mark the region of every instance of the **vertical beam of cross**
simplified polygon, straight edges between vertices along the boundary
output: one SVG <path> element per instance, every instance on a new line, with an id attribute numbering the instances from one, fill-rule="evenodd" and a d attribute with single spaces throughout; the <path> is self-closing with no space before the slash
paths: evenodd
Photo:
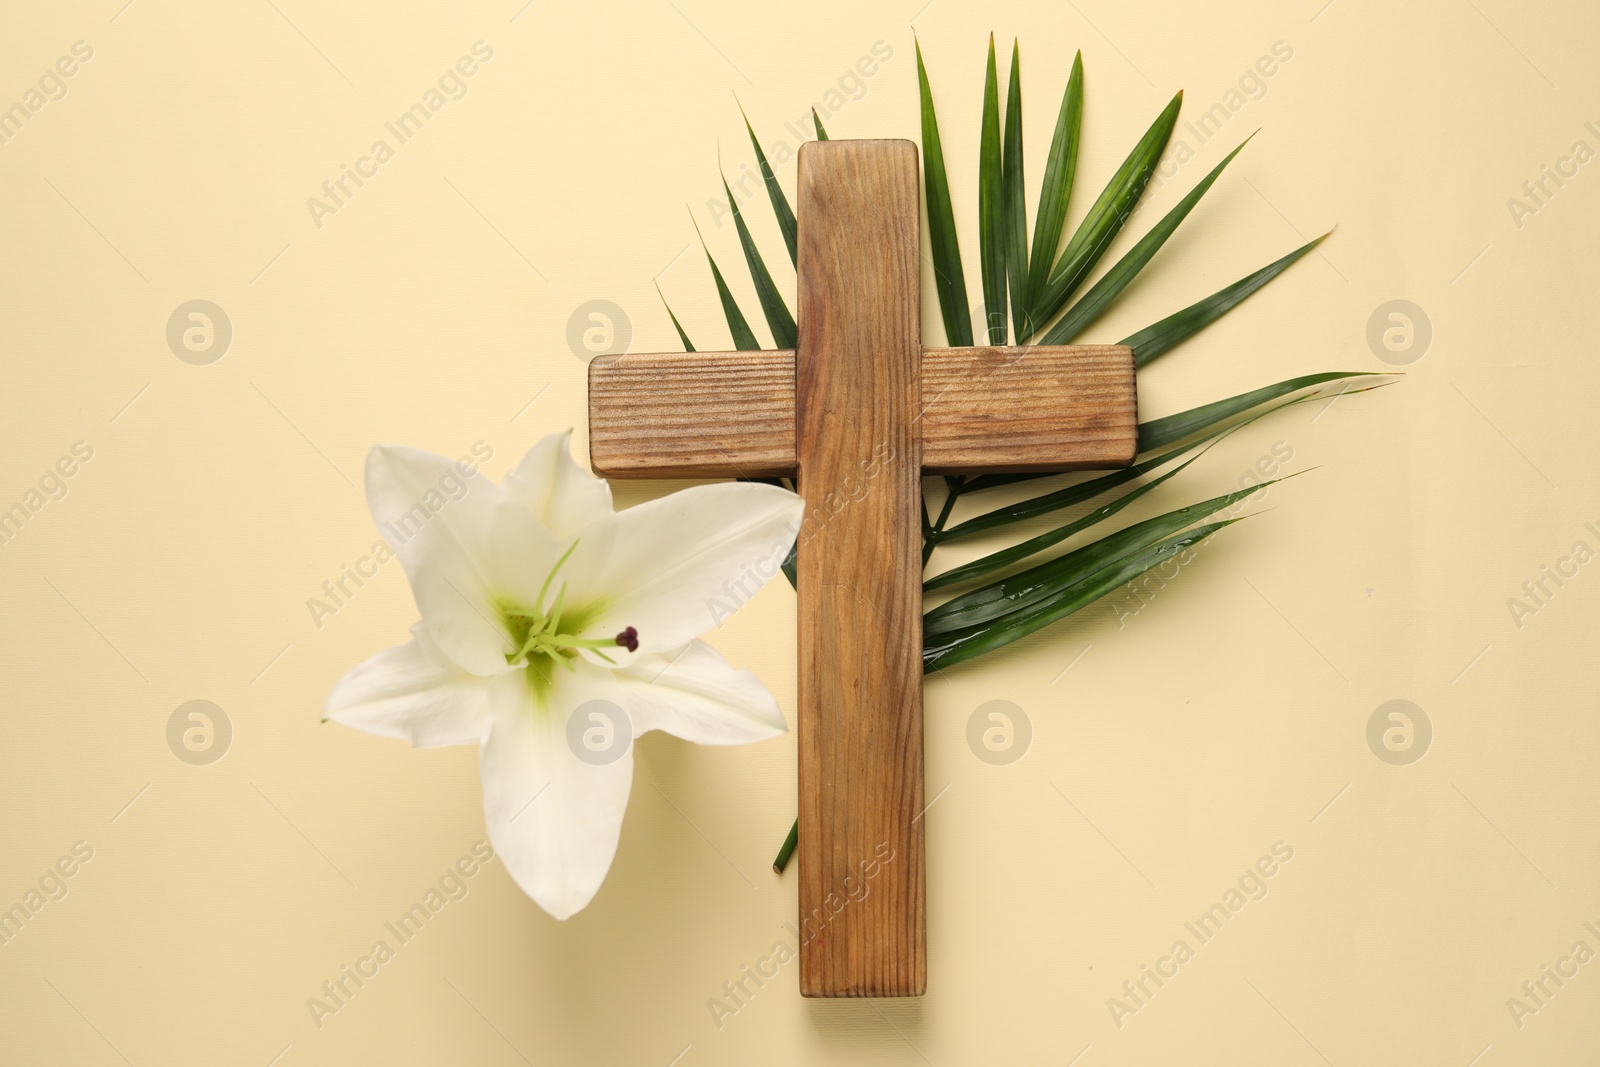
<path id="1" fill-rule="evenodd" d="M 922 828 L 916 817 L 923 804 L 921 520 L 920 371 L 920 217 L 916 148 L 907 140 L 808 142 L 799 157 L 798 344 L 796 355 L 796 446 L 799 487 L 809 506 L 797 552 L 799 703 L 801 990 L 807 996 L 921 995 L 926 983 L 925 891 Z"/>

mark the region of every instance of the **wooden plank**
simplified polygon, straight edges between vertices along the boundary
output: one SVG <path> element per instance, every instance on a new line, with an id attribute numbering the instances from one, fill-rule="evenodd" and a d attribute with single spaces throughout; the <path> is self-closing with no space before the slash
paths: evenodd
<path id="1" fill-rule="evenodd" d="M 923 468 L 931 473 L 1015 472 L 1051 470 L 1106 469 L 1131 465 L 1137 451 L 1137 407 L 1133 350 L 1123 346 L 1042 346 L 925 349 L 922 374 L 922 410 Z"/>
<path id="2" fill-rule="evenodd" d="M 1132 350 L 1122 346 L 1043 346 L 1027 348 L 923 349 L 920 432 L 925 470 L 964 473 L 1111 468 L 1131 464 L 1137 445 L 1137 406 Z M 590 462 L 598 474 L 619 477 L 791 476 L 795 470 L 795 367 L 793 350 L 598 357 L 590 366 Z"/>
<path id="3" fill-rule="evenodd" d="M 920 517 L 920 447 L 915 424 L 920 397 L 919 200 L 916 148 L 907 140 L 808 142 L 800 149 L 796 414 L 799 489 L 809 505 L 798 548 L 799 887 L 803 996 L 908 996 L 925 992 L 926 962 L 922 812 L 923 796 Z"/>
<path id="4" fill-rule="evenodd" d="M 743 477 L 791 475 L 795 472 L 795 378 L 793 350 L 754 352 L 719 352 L 602 356 L 589 365 L 589 423 L 591 467 L 603 477 Z"/>

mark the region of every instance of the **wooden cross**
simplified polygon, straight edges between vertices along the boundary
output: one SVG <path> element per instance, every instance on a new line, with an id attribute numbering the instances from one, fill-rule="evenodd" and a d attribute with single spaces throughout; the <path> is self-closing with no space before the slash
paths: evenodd
<path id="1" fill-rule="evenodd" d="M 1121 346 L 923 348 L 920 341 L 920 213 L 916 146 L 907 140 L 836 140 L 804 144 L 798 158 L 797 350 L 611 356 L 595 359 L 589 370 L 590 452 L 594 471 L 612 477 L 794 477 L 808 507 L 797 545 L 798 661 L 800 981 L 805 996 L 921 996 L 926 986 L 922 660 L 922 474 L 1116 468 L 1132 464 L 1138 446 L 1133 352 Z"/>

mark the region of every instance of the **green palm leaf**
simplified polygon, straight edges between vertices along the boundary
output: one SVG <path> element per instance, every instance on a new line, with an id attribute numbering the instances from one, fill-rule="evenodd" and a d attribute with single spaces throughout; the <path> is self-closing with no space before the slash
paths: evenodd
<path id="1" fill-rule="evenodd" d="M 656 286 L 658 295 L 667 311 L 674 327 L 678 334 L 686 352 L 695 352 L 695 348 L 680 323 L 675 314 L 667 303 L 658 286 Z"/>
<path id="2" fill-rule="evenodd" d="M 1173 208 L 1050 329 L 1041 340 L 1041 344 L 1063 345 L 1068 343 L 1110 306 L 1175 231 L 1187 215 L 1215 182 L 1223 170 L 1248 143 L 1248 137 L 1226 157 Z"/>
<path id="3" fill-rule="evenodd" d="M 1331 231 L 1314 239 L 1283 257 L 1210 296 L 1124 339 L 1121 344 L 1134 348 L 1136 366 L 1142 366 L 1202 329 L 1251 295 L 1317 246 L 1331 235 Z"/>
<path id="4" fill-rule="evenodd" d="M 1142 195 L 1171 135 L 1180 109 L 1183 93 L 1176 94 L 1139 141 L 1091 208 L 1050 273 L 1032 311 L 1033 320 L 1042 324 L 1054 316 L 1093 268 L 1123 225 Z"/>
<path id="5" fill-rule="evenodd" d="M 778 182 L 765 154 L 741 105 L 740 111 L 745 123 L 748 135 L 756 156 L 767 194 L 793 264 L 797 264 L 797 221 L 786 196 Z"/>
<path id="6" fill-rule="evenodd" d="M 730 291 L 716 262 L 709 251 L 699 230 L 697 222 L 693 223 L 706 255 L 736 350 L 759 350 L 761 346 L 749 326 L 748 322 Z"/>
<path id="7" fill-rule="evenodd" d="M 1076 54 L 1059 111 L 1050 149 L 1036 214 L 1027 290 L 1030 329 L 1018 339 L 1024 341 L 1038 331 L 1032 315 L 1032 307 L 1037 305 L 1051 269 L 1064 229 L 1076 165 L 1081 127 L 1083 99 L 1082 51 Z"/>
<path id="8" fill-rule="evenodd" d="M 925 644 L 932 638 L 986 623 L 1026 608 L 1108 564 L 1172 534 L 1282 479 L 1278 479 L 1228 493 L 1139 522 L 1070 552 L 957 597 L 927 612 L 924 618 Z"/>
<path id="9" fill-rule="evenodd" d="M 1022 124 L 1023 115 L 1020 79 L 1020 55 L 1018 42 L 1014 41 L 1004 127 L 1001 170 L 1003 193 L 1005 259 L 1012 314 L 1012 328 L 1016 343 L 1020 344 L 1033 333 L 1028 314 L 1028 257 Z"/>
<path id="10" fill-rule="evenodd" d="M 1182 438 L 1206 433 L 1193 442 L 1156 459 L 1142 460 L 1132 467 L 1040 497 L 991 512 L 968 521 L 978 524 L 992 516 L 1008 516 L 970 530 L 965 523 L 942 534 L 940 540 L 1033 517 L 1089 498 L 1071 499 L 1071 494 L 1096 482 L 1106 482 L 1093 495 L 1114 487 L 1132 471 L 1141 473 L 1158 467 L 1199 445 L 1254 422 L 1284 408 L 1315 399 L 1319 394 L 1314 392 L 1256 413 L 1236 424 L 1216 429 L 1229 420 L 1304 387 L 1293 385 L 1298 379 L 1292 379 L 1254 392 L 1200 406 L 1141 425 L 1141 456 L 1178 438 L 1157 439 L 1169 432 L 1162 427 L 1168 424 L 1185 428 Z M 1034 479 L 1054 477 L 1066 472 L 1030 472 L 1025 473 L 982 476 L 968 480 L 961 487 L 962 494 L 990 489 Z M 1060 496 L 1065 502 L 1055 506 L 1034 506 Z M 1267 394 L 1265 399 L 1250 400 L 1262 392 Z M 1158 442 L 1150 446 L 1143 443 L 1147 438 Z M 1357 377 L 1371 372 L 1358 372 L 1351 375 Z"/>
<path id="11" fill-rule="evenodd" d="M 949 634 L 924 648 L 924 672 L 945 668 L 994 650 L 1028 635 L 1085 607 L 1171 558 L 1180 554 L 1239 519 L 1215 522 L 1171 537 L 1136 553 L 1118 558 L 1073 583 L 1064 585 L 1027 608 L 1006 616 L 990 625 L 979 626 Z"/>
<path id="12" fill-rule="evenodd" d="M 1259 485 L 1139 522 L 1039 562 L 1037 557 L 1123 512 L 1196 461 L 1193 452 L 1284 407 L 1326 397 L 1334 386 L 1351 393 L 1378 387 L 1388 376 L 1354 371 L 1303 375 L 1139 425 L 1139 463 L 998 508 L 945 529 L 959 497 L 1057 472 L 946 477 L 947 496 L 936 520 L 923 505 L 924 564 L 934 547 L 1104 497 L 1086 514 L 925 580 L 925 591 L 988 581 L 931 610 L 925 618 L 924 669 L 936 670 L 1002 647 L 1087 606 L 1236 521 L 1214 515 L 1264 487 Z M 1003 113 L 993 35 L 988 48 L 979 142 L 978 205 L 979 263 L 987 343 L 1063 343 L 1077 339 L 1124 295 L 1244 146 L 1234 149 L 1092 286 L 1088 281 L 1139 203 L 1175 128 L 1183 98 L 1177 93 L 1147 129 L 1062 247 L 1081 139 L 1084 99 L 1082 56 L 1075 55 L 1054 128 L 1029 241 L 1019 43 L 1014 41 Z M 968 297 L 943 149 L 921 43 L 916 49 L 924 187 L 930 252 L 945 335 L 951 345 L 973 345 L 973 305 Z M 1141 368 L 1231 310 L 1317 246 L 1326 234 L 1231 285 L 1125 339 Z M 779 347 L 795 345 L 796 324 L 724 179 L 741 246 L 765 318 Z M 740 108 L 768 198 L 792 263 L 797 260 L 797 218 L 749 121 Z M 760 345 L 702 236 L 701 241 L 736 348 L 753 349 Z M 662 301 L 686 351 L 695 347 L 664 297 Z M 774 865 L 781 869 L 796 847 L 793 830 Z M 811 114 L 818 140 L 829 139 L 815 107 Z M 1175 468 L 1145 483 L 1143 477 L 1187 455 Z M 793 583 L 795 553 L 791 551 L 782 568 Z"/>
<path id="13" fill-rule="evenodd" d="M 795 348 L 797 332 L 795 321 L 777 288 L 752 237 L 724 175 L 722 182 L 729 201 L 743 253 L 765 317 L 773 336 L 776 349 Z"/>
<path id="14" fill-rule="evenodd" d="M 925 592 L 971 580 L 1007 567 L 1057 544 L 1084 530 L 1109 518 L 1197 461 L 1198 455 L 1164 475 L 1133 490 L 1078 519 L 1011 547 L 988 555 L 940 574 L 923 582 Z"/>
<path id="15" fill-rule="evenodd" d="M 965 281 L 942 149 L 931 91 L 919 44 L 916 51 L 919 86 L 922 151 L 929 230 L 929 240 L 938 299 L 948 344 L 954 346 L 971 346 L 973 338 Z"/>
<path id="16" fill-rule="evenodd" d="M 1003 187 L 1002 158 L 996 62 L 993 35 L 991 34 L 988 53 L 980 141 L 979 184 L 979 226 L 980 268 L 988 339 L 991 345 L 1004 345 L 1007 339 L 1006 284 L 1006 252 L 1007 236 L 1006 199 Z"/>
<path id="17" fill-rule="evenodd" d="M 939 670 L 976 657 L 1024 637 L 1086 607 L 1157 566 L 1193 547 L 1223 528 L 1241 520 L 1233 519 L 1201 526 L 1163 541 L 1145 550 L 1115 561 L 1031 607 L 988 626 L 979 626 L 953 634 L 924 646 L 924 673 Z M 795 820 L 773 863 L 774 870 L 781 874 L 791 859 L 798 841 L 798 820 Z"/>
<path id="18" fill-rule="evenodd" d="M 1139 449 L 1141 453 L 1168 445 L 1184 439 L 1263 404 L 1306 388 L 1344 379 L 1381 376 L 1381 372 L 1324 372 L 1290 379 L 1162 418 L 1141 424 L 1139 428 Z"/>
<path id="19" fill-rule="evenodd" d="M 1034 518 L 1083 503 L 1158 468 L 1205 443 L 1206 439 L 1200 439 L 1190 444 L 1122 469 L 1065 487 L 1059 490 L 992 510 L 961 523 L 936 536 L 939 543 L 954 541 L 993 529 Z"/>

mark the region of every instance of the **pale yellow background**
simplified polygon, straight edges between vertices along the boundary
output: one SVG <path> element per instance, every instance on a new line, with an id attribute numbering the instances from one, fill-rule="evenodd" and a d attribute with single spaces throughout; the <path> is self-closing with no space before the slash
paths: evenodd
<path id="1" fill-rule="evenodd" d="M 0 907 L 18 901 L 77 840 L 95 856 L 0 954 L 0 1062 L 10 1064 L 970 1064 L 1584 1064 L 1597 1057 L 1600 964 L 1590 963 L 1519 1030 L 1505 1002 L 1600 923 L 1595 626 L 1600 567 L 1586 567 L 1519 628 L 1506 603 L 1600 521 L 1594 454 L 1600 165 L 1588 164 L 1519 228 L 1506 202 L 1581 139 L 1600 149 L 1594 6 L 1477 0 L 1182 4 L 827 2 L 788 7 L 706 0 L 316 4 L 303 0 L 73 0 L 7 8 L 0 23 L 0 105 L 9 106 L 80 39 L 95 55 L 0 153 L 0 296 L 4 325 L 1 506 L 10 506 L 80 439 L 95 455 L 0 553 L 5 592 Z M 375 540 L 358 485 L 368 447 L 398 441 L 458 455 L 485 441 L 496 478 L 540 435 L 585 423 L 584 367 L 565 341 L 572 310 L 597 297 L 626 309 L 636 351 L 676 348 L 653 278 L 702 347 L 728 343 L 683 205 L 688 202 L 753 319 L 757 309 L 731 225 L 713 220 L 718 142 L 732 178 L 749 156 L 732 91 L 771 143 L 881 40 L 894 54 L 828 122 L 833 136 L 917 136 L 913 19 L 932 68 L 965 248 L 975 251 L 977 121 L 985 34 L 1023 38 L 1033 185 L 1074 49 L 1083 49 L 1089 87 L 1076 217 L 1173 90 L 1203 112 L 1280 40 L 1294 58 L 1149 200 L 1164 210 L 1250 129 L 1263 130 L 1091 341 L 1114 341 L 1337 224 L 1335 237 L 1238 312 L 1140 375 L 1146 417 L 1316 369 L 1384 370 L 1365 340 L 1369 314 L 1397 297 L 1424 308 L 1435 339 L 1398 388 L 1287 412 L 1230 440 L 1157 495 L 1165 508 L 1228 489 L 1278 441 L 1310 475 L 1272 493 L 1267 515 L 1230 530 L 1136 616 L 1126 595 L 928 686 L 928 815 L 929 995 L 919 1002 L 803 1002 L 792 964 L 719 1029 L 706 1002 L 769 950 L 795 912 L 795 882 L 768 869 L 794 811 L 794 740 L 708 751 L 654 734 L 642 742 L 617 862 L 592 907 L 563 925 L 545 916 L 493 864 L 320 1029 L 305 1005 L 484 834 L 474 751 L 413 749 L 317 721 L 323 695 L 344 669 L 404 636 L 415 609 L 395 563 L 318 629 L 306 601 Z M 495 53 L 455 100 L 319 230 L 305 204 L 479 39 Z M 1280 839 L 1295 855 L 1243 911 L 1119 1028 L 1107 1004 Z M 793 595 L 779 582 L 713 638 L 731 660 L 754 668 L 794 717 Z M 168 315 L 197 297 L 225 308 L 235 337 L 219 363 L 193 367 L 167 348 Z M 1395 697 L 1424 708 L 1435 737 L 1421 762 L 1392 767 L 1367 748 L 1368 716 Z M 221 762 L 191 767 L 167 748 L 168 717 L 199 697 L 223 707 L 235 734 Z M 991 767 L 968 750 L 967 718 L 993 698 L 1023 707 L 1034 730 L 1025 759 Z M 762 199 L 749 214 L 784 287 L 794 282 Z M 942 335 L 926 270 L 928 338 Z"/>

